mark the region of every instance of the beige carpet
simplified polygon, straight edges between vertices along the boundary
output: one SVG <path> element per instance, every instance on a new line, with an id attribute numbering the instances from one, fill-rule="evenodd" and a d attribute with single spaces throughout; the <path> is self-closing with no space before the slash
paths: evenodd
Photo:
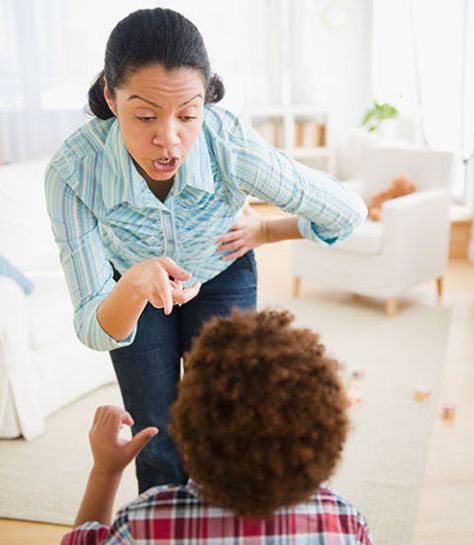
<path id="1" fill-rule="evenodd" d="M 321 333 L 323 341 L 335 356 L 346 363 L 348 369 L 365 370 L 365 377 L 360 383 L 364 403 L 351 409 L 352 429 L 341 466 L 330 484 L 348 498 L 364 513 L 370 524 L 375 542 L 380 545 L 410 545 L 418 499 L 432 423 L 439 410 L 437 397 L 448 337 L 451 311 L 447 307 L 405 306 L 396 317 L 388 319 L 379 311 L 361 303 L 345 304 L 335 301 L 308 298 L 303 300 L 280 300 L 277 304 L 293 310 L 299 324 L 311 327 Z M 97 390 L 48 419 L 46 433 L 30 443 L 20 440 L 0 441 L 0 517 L 13 518 L 68 524 L 73 521 L 87 476 L 90 460 L 87 444 L 87 432 L 96 405 L 121 402 L 116 385 L 110 385 Z M 121 487 L 117 507 L 135 496 L 136 490 L 133 468 L 128 468 Z M 432 396 L 422 403 L 413 399 L 414 390 L 420 383 L 432 387 Z"/>

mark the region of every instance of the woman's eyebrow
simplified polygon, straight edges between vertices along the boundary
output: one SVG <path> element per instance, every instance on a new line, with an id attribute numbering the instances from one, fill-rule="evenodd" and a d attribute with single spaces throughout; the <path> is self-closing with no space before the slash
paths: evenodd
<path id="1" fill-rule="evenodd" d="M 138 95 L 134 94 L 127 99 L 127 101 L 129 101 L 133 99 L 139 99 L 157 108 L 162 109 L 162 106 L 159 105 L 153 102 Z M 203 98 L 202 94 L 199 93 L 195 95 L 178 106 L 181 107 L 187 104 L 196 98 Z"/>

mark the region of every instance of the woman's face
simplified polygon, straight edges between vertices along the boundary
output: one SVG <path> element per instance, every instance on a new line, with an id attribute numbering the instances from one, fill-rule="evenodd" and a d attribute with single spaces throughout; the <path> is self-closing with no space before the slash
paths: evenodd
<path id="1" fill-rule="evenodd" d="M 200 132 L 203 118 L 205 90 L 201 73 L 189 68 L 166 70 L 159 65 L 142 68 L 131 74 L 124 86 L 116 89 L 114 99 L 106 86 L 105 97 L 109 106 L 118 119 L 123 139 L 126 147 L 141 174 L 150 181 L 163 181 L 171 179 L 177 171 Z"/>

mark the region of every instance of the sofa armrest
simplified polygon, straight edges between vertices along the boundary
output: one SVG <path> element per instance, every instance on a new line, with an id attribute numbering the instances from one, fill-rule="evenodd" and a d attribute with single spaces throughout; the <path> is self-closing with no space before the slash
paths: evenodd
<path id="1" fill-rule="evenodd" d="M 30 439 L 42 433 L 44 429 L 44 421 L 38 399 L 36 379 L 37 375 L 35 371 L 29 344 L 29 335 L 27 313 L 27 298 L 19 286 L 11 279 L 4 277 L 0 277 L 0 299 L 2 303 L 0 307 L 0 400 L 0 423 L 3 422 L 7 402 L 14 403 L 15 409 L 18 416 L 21 432 L 25 438 Z"/>
<path id="2" fill-rule="evenodd" d="M 396 264 L 399 274 L 403 274 L 403 269 L 409 267 L 409 263 L 421 271 L 420 277 L 430 278 L 429 270 L 436 274 L 442 274 L 446 266 L 449 249 L 451 193 L 443 189 L 435 189 L 418 192 L 385 202 L 382 208 L 382 220 L 384 227 L 384 247 L 391 256 Z"/>

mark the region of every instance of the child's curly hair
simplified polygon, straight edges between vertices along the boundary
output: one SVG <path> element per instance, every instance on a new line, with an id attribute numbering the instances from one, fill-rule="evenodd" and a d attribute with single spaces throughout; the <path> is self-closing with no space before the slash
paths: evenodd
<path id="1" fill-rule="evenodd" d="M 195 339 L 186 361 L 186 372 L 180 385 L 178 398 L 172 408 L 172 422 L 170 430 L 182 455 L 184 467 L 200 490 L 205 501 L 231 510 L 237 514 L 260 518 L 267 517 L 280 507 L 295 504 L 308 498 L 332 473 L 340 456 L 348 428 L 347 399 L 337 375 L 337 362 L 325 355 L 325 348 L 319 341 L 319 335 L 308 329 L 291 327 L 293 316 L 287 311 L 266 310 L 259 312 L 234 311 L 230 317 L 215 317 L 205 324 L 199 337 Z"/>

